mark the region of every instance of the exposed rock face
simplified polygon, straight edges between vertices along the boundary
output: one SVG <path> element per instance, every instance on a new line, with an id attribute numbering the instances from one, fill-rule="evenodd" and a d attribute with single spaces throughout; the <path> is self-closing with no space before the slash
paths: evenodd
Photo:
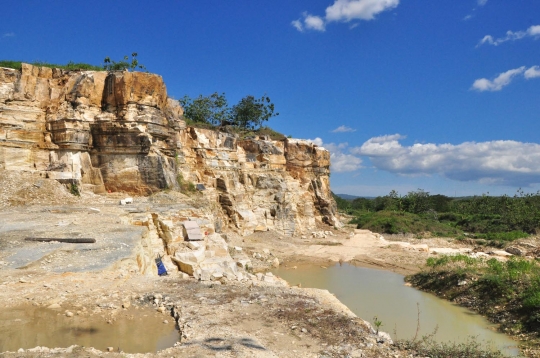
<path id="1" fill-rule="evenodd" d="M 179 189 L 179 174 L 182 180 L 204 185 L 206 189 L 203 193 L 216 201 L 222 209 L 216 212 L 216 230 L 225 225 L 235 228 L 242 234 L 272 229 L 288 234 L 309 232 L 319 220 L 334 225 L 339 225 L 336 215 L 336 206 L 330 194 L 329 181 L 329 152 L 306 141 L 290 139 L 279 141 L 272 141 L 265 138 L 240 139 L 232 134 L 188 127 L 182 119 L 183 111 L 178 102 L 169 99 L 162 79 L 159 75 L 136 72 L 121 72 L 67 71 L 33 66 L 24 64 L 21 71 L 0 67 L 0 169 L 38 172 L 47 177 L 82 186 L 83 190 L 91 190 L 97 193 L 107 190 L 146 195 L 165 189 Z"/>

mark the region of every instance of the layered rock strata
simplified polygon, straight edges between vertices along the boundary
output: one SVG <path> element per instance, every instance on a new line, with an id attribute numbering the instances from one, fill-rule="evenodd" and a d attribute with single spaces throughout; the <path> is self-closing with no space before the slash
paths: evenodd
<path id="1" fill-rule="evenodd" d="M 168 98 L 165 84 L 159 75 L 137 72 L 67 71 L 23 64 L 21 71 L 0 67 L 0 169 L 37 172 L 42 175 L 98 193 L 109 191 L 123 191 L 130 194 L 147 195 L 166 189 L 179 189 L 182 183 L 204 184 L 203 194 L 216 203 L 214 227 L 218 233 L 225 225 L 245 235 L 257 231 L 274 230 L 290 235 L 311 231 L 318 221 L 339 226 L 335 204 L 330 194 L 329 181 L 330 152 L 307 141 L 292 139 L 273 141 L 265 137 L 240 139 L 237 135 L 185 126 L 183 111 L 178 102 Z"/>

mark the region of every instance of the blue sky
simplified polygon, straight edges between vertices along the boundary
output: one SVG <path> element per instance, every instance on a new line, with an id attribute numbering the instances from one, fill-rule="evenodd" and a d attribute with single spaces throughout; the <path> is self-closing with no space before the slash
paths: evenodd
<path id="1" fill-rule="evenodd" d="M 514 194 L 519 186 L 532 193 L 540 188 L 540 0 L 444 0 L 430 1 L 384 0 L 276 0 L 272 1 L 174 0 L 153 3 L 118 0 L 85 2 L 56 0 L 52 2 L 20 0 L 17 5 L 4 6 L 0 32 L 0 59 L 62 63 L 70 61 L 101 64 L 106 55 L 116 60 L 134 52 L 149 71 L 163 75 L 170 96 L 176 98 L 225 92 L 231 106 L 246 95 L 269 95 L 281 115 L 270 120 L 269 125 L 288 136 L 313 140 L 332 152 L 332 188 L 334 192 L 368 196 L 384 195 L 394 189 L 403 194 L 418 188 L 447 195 L 496 194 Z"/>

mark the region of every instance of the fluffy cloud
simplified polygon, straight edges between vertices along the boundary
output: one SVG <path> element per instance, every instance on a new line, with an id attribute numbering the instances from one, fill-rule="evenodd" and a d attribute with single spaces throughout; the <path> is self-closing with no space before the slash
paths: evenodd
<path id="1" fill-rule="evenodd" d="M 308 29 L 319 31 L 325 31 L 325 23 L 323 19 L 317 16 L 310 15 L 306 15 L 305 19 L 304 20 L 305 27 Z"/>
<path id="2" fill-rule="evenodd" d="M 514 77 L 521 74 L 525 71 L 525 66 L 514 69 L 509 70 L 505 72 L 499 74 L 495 79 L 491 80 L 484 78 L 479 79 L 475 80 L 471 88 L 478 91 L 500 91 L 504 87 L 510 84 Z"/>
<path id="3" fill-rule="evenodd" d="M 334 3 L 326 8 L 326 14 L 324 18 L 317 16 L 304 13 L 302 18 L 290 22 L 298 31 L 303 32 L 306 30 L 325 31 L 326 24 L 330 22 L 348 22 L 352 20 L 370 20 L 374 19 L 376 15 L 384 11 L 390 10 L 398 6 L 400 0 L 334 0 Z M 354 24 L 350 28 L 358 26 Z"/>
<path id="4" fill-rule="evenodd" d="M 307 140 L 317 145 L 326 148 L 330 152 L 331 170 L 333 172 L 349 172 L 357 170 L 361 168 L 362 160 L 352 154 L 344 153 L 348 148 L 348 143 L 342 143 L 338 144 L 330 143 L 324 144 L 321 138 L 318 137 L 312 140 Z"/>
<path id="5" fill-rule="evenodd" d="M 524 73 L 524 77 L 527 79 L 531 79 L 533 78 L 540 77 L 540 66 L 533 66 L 525 71 Z"/>
<path id="6" fill-rule="evenodd" d="M 477 181 L 483 183 L 522 186 L 526 186 L 536 183 L 540 183 L 540 144 L 512 141 L 466 142 L 458 145 L 446 144 L 415 144 L 411 146 L 403 146 L 399 141 L 403 136 L 397 134 L 372 138 L 359 147 L 351 148 L 350 152 L 357 155 L 368 156 L 375 167 L 382 170 L 405 175 L 430 175 L 437 174 L 450 179 L 461 181 Z"/>
<path id="7" fill-rule="evenodd" d="M 334 4 L 330 6 L 326 9 L 326 20 L 330 22 L 335 21 L 347 22 L 355 19 L 366 20 L 370 20 L 374 19 L 376 15 L 384 11 L 393 9 L 399 5 L 399 0 L 335 0 Z"/>
<path id="8" fill-rule="evenodd" d="M 487 0 L 477 0 L 477 2 L 478 6 L 482 6 L 487 5 L 485 4 L 489 1 Z"/>
<path id="9" fill-rule="evenodd" d="M 493 80 L 489 80 L 485 78 L 475 80 L 471 88 L 472 90 L 476 90 L 481 92 L 486 91 L 500 91 L 504 87 L 510 84 L 513 79 L 517 76 L 523 74 L 525 79 L 530 79 L 540 77 L 540 66 L 533 66 L 526 70 L 524 66 L 518 68 L 514 69 L 501 73 L 495 78 Z"/>
<path id="10" fill-rule="evenodd" d="M 357 130 L 352 128 L 342 125 L 337 128 L 331 131 L 333 133 L 339 133 L 350 132 L 354 132 Z"/>
<path id="11" fill-rule="evenodd" d="M 514 41 L 522 39 L 526 37 L 540 38 L 540 25 L 533 25 L 535 26 L 530 26 L 527 30 L 514 32 L 512 31 L 507 31 L 506 36 L 497 39 L 490 35 L 485 35 L 476 47 L 486 44 L 497 46 L 502 43 L 509 41 Z"/>
<path id="12" fill-rule="evenodd" d="M 326 26 L 325 22 L 321 17 L 309 14 L 305 11 L 302 15 L 302 18 L 292 21 L 291 23 L 298 31 L 303 32 L 306 30 L 325 31 L 325 26 Z"/>

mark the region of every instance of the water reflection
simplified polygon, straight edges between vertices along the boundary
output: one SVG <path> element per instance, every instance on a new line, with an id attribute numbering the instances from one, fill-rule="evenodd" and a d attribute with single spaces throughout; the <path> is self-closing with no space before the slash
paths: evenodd
<path id="1" fill-rule="evenodd" d="M 326 269 L 318 267 L 300 267 L 296 270 L 284 268 L 277 269 L 274 273 L 280 276 L 293 285 L 301 283 L 302 287 L 310 287 L 326 289 L 331 292 L 357 315 L 368 321 L 377 316 L 382 322 L 381 330 L 386 331 L 395 338 L 404 339 L 414 337 L 418 328 L 418 336 L 430 334 L 437 330 L 435 340 L 444 341 L 466 342 L 468 338 L 474 336 L 476 341 L 484 341 L 508 355 L 518 355 L 519 351 L 516 347 L 516 343 L 507 336 L 495 331 L 495 327 L 482 317 L 469 310 L 415 289 L 404 285 L 403 276 L 390 272 L 356 267 L 350 264 L 334 265 Z M 418 310 L 420 310 L 420 318 L 418 321 Z"/>
<path id="2" fill-rule="evenodd" d="M 93 347 L 104 351 L 108 346 L 129 353 L 149 353 L 171 347 L 179 340 L 179 333 L 175 328 L 171 318 L 169 324 L 162 323 L 167 317 L 150 309 L 123 311 L 109 325 L 100 314 L 90 316 L 86 314 L 67 318 L 62 312 L 30 306 L 14 309 L 0 310 L 0 351 L 16 351 L 20 348 L 29 349 L 37 346 L 56 347 L 68 347 L 75 344 L 80 346 Z"/>

